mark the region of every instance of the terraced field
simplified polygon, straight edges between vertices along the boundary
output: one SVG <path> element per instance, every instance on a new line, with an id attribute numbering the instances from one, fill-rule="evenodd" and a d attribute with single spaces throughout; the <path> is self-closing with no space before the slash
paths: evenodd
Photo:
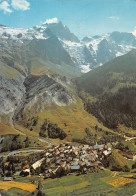
<path id="1" fill-rule="evenodd" d="M 67 195 L 72 196 L 96 196 L 100 195 L 105 196 L 131 196 L 135 194 L 136 192 L 136 180 L 124 177 L 121 177 L 123 173 L 118 172 L 117 175 L 112 175 L 116 172 L 111 172 L 107 170 L 106 171 L 102 171 L 99 173 L 90 174 L 78 176 L 74 175 L 63 177 L 59 179 L 58 179 L 43 181 L 43 192 L 44 192 L 49 196 L 63 196 Z"/>
<path id="2" fill-rule="evenodd" d="M 31 192 L 35 191 L 36 187 L 36 186 L 32 184 L 17 182 L 11 181 L 7 182 L 9 181 L 5 182 L 7 181 L 0 181 L 0 188 L 1 190 L 8 191 L 9 189 L 16 188 L 26 191 Z"/>
<path id="3" fill-rule="evenodd" d="M 108 170 L 103 170 L 105 171 L 101 171 L 98 173 L 92 173 L 84 175 L 79 175 L 73 174 L 59 178 L 53 179 L 42 179 L 42 192 L 46 194 L 48 196 L 101 196 L 131 196 L 135 194 L 136 194 L 136 179 L 133 178 L 134 173 L 130 175 L 130 173 L 114 172 L 112 172 Z M 30 192 L 34 190 L 34 194 L 36 195 L 38 191 L 33 188 L 37 187 L 37 186 L 39 178 L 38 176 L 34 176 L 32 177 L 26 177 L 28 178 L 21 177 L 17 177 L 16 181 L 18 181 L 11 185 L 13 186 L 11 187 L 16 187 L 10 189 L 5 187 L 6 192 L 8 196 L 14 196 L 14 194 L 19 195 L 28 195 L 28 191 Z M 34 181 L 36 185 L 31 185 L 32 181 Z M 24 188 L 25 183 L 26 184 L 28 185 Z"/>

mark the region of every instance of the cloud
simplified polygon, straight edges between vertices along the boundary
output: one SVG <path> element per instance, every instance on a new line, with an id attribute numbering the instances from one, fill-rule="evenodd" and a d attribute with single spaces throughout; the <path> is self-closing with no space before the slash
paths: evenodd
<path id="1" fill-rule="evenodd" d="M 107 18 L 114 20 L 119 20 L 120 18 L 116 16 L 111 16 Z"/>
<path id="2" fill-rule="evenodd" d="M 23 11 L 31 9 L 30 8 L 30 3 L 26 0 L 12 0 L 11 3 L 12 7 L 16 10 L 23 10 Z"/>
<path id="3" fill-rule="evenodd" d="M 20 10 L 25 11 L 30 9 L 30 2 L 29 4 L 28 0 L 0 0 L 0 10 L 4 11 L 4 13 L 12 13 L 14 9 L 15 10 Z"/>
<path id="4" fill-rule="evenodd" d="M 55 17 L 56 18 L 48 19 L 42 24 L 44 24 L 57 23 L 58 23 L 58 19 Z"/>
<path id="5" fill-rule="evenodd" d="M 5 14 L 6 13 L 12 13 L 12 10 L 11 10 L 9 2 L 5 0 L 6 1 L 0 1 L 0 10 L 3 10 Z"/>

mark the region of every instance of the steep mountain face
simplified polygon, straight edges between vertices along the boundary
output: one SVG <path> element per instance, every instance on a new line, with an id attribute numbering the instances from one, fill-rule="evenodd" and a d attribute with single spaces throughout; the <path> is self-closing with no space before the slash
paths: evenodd
<path id="1" fill-rule="evenodd" d="M 85 100 L 85 104 L 86 110 L 95 115 L 102 123 L 110 128 L 117 128 L 119 124 L 123 124 L 128 127 L 132 127 L 132 128 L 136 129 L 136 111 L 135 107 L 136 99 L 135 100 L 136 94 L 136 50 L 134 50 L 129 53 L 123 56 L 117 58 L 90 72 L 81 77 L 77 82 L 78 83 L 79 91 L 84 91 L 95 97 L 95 101 L 92 102 Z"/>
<path id="2" fill-rule="evenodd" d="M 66 40 L 74 42 L 80 42 L 80 40 L 72 33 L 70 31 L 66 25 L 64 25 L 60 22 L 56 23 L 46 24 L 44 25 L 47 25 L 48 29 L 50 29 L 51 32 L 59 38 L 63 40 Z"/>
<path id="3" fill-rule="evenodd" d="M 0 121 L 4 122 L 6 124 L 11 124 L 12 126 L 12 116 L 15 110 L 19 105 L 23 96 L 24 92 L 25 92 L 25 88 L 23 84 L 24 80 L 25 80 L 24 76 L 18 74 L 16 77 L 17 78 L 5 78 L 0 76 Z M 13 70 L 9 68 L 11 72 Z M 8 67 L 7 68 L 8 70 Z"/>
<path id="4" fill-rule="evenodd" d="M 68 53 L 66 52 L 57 38 L 58 37 L 53 36 L 45 40 L 36 40 L 34 39 L 30 42 L 29 47 L 30 50 L 33 50 L 33 52 L 36 56 L 37 57 L 41 58 L 46 61 L 47 60 L 55 64 L 60 64 L 60 65 L 64 63 L 70 65 L 74 66 L 74 64 L 71 59 Z"/>
<path id="5" fill-rule="evenodd" d="M 25 87 L 24 87 L 23 83 L 27 74 L 27 68 L 25 60 L 26 58 L 25 54 L 25 50 L 22 49 L 20 43 L 16 43 L 15 44 L 13 40 L 6 41 L 8 40 L 2 39 L 0 41 L 0 113 L 1 121 L 6 123 L 7 125 L 10 121 L 10 124 L 12 124 L 12 113 L 13 115 L 15 109 L 19 104 L 22 98 L 25 91 Z"/>
<path id="6" fill-rule="evenodd" d="M 27 59 L 27 60 L 35 57 L 40 57 L 53 62 L 57 64 L 57 63 L 60 64 L 64 63 L 75 66 L 71 59 L 69 55 L 62 46 L 61 44 L 55 35 L 52 34 L 45 30 L 41 36 L 41 38 L 39 34 L 37 38 L 36 35 L 35 30 L 32 31 L 30 35 L 29 36 L 29 31 L 28 31 L 21 35 L 23 36 L 18 38 L 18 32 L 14 29 L 16 34 L 9 34 L 9 38 L 8 39 L 4 37 L 6 35 L 5 34 L 0 37 L 2 43 L 1 44 L 1 48 L 3 55 L 7 52 L 11 54 L 8 54 L 14 56 L 15 60 L 16 60 L 17 57 L 22 55 L 22 59 L 24 59 L 24 55 Z M 7 30 L 9 32 L 10 32 L 8 28 Z"/>
<path id="7" fill-rule="evenodd" d="M 76 93 L 75 86 L 71 81 L 71 77 L 78 75 L 78 72 L 67 52 L 63 48 L 56 36 L 53 35 L 47 39 L 42 40 L 34 38 L 29 40 L 19 40 L 8 38 L 10 39 L 1 38 L 0 57 L 0 122 L 15 128 L 14 132 L 30 136 L 33 135 L 37 138 L 46 120 L 54 126 L 58 125 L 67 134 L 66 141 L 71 141 L 74 139 L 83 139 L 86 135 L 85 129 L 88 128 L 94 130 L 95 125 L 101 127 L 108 132 L 109 130 L 98 123 L 97 119 L 96 119 L 85 111 L 81 100 Z M 2 135 L 6 130 L 2 128 Z M 101 132 L 98 136 L 99 138 L 102 134 Z M 56 42 L 56 46 L 52 44 Z"/>
<path id="8" fill-rule="evenodd" d="M 69 54 L 64 48 L 60 41 L 46 25 L 39 27 L 35 27 L 31 29 L 14 29 L 6 27 L 1 27 L 0 32 L 0 122 L 16 128 L 17 133 L 23 133 L 25 127 L 27 130 L 25 134 L 38 136 L 45 119 L 47 119 L 52 123 L 57 123 L 61 129 L 65 130 L 70 141 L 76 134 L 78 135 L 82 132 L 82 137 L 85 137 L 85 128 L 94 126 L 97 122 L 97 120 L 92 120 L 89 114 L 84 111 L 81 100 L 78 98 L 74 88 L 71 83 L 71 77 L 75 77 L 81 75 L 80 69 L 76 67 Z M 38 119 L 38 126 L 28 126 L 34 118 Z M 80 122 L 84 115 L 86 119 L 84 123 Z M 74 117 L 79 114 L 78 120 Z M 22 127 L 17 128 L 18 124 Z M 31 132 L 33 127 L 34 130 L 33 133 Z M 74 39 L 73 37 L 68 39 Z"/>
<path id="9" fill-rule="evenodd" d="M 62 45 L 56 36 L 51 31 L 48 27 L 48 25 L 45 25 L 40 28 L 36 27 L 29 29 L 20 29 L 10 28 L 2 26 L 0 28 L 0 120 L 7 124 L 14 124 L 12 119 L 16 110 L 22 109 L 22 103 L 24 108 L 26 103 L 27 104 L 32 106 L 31 102 L 36 102 L 36 98 L 40 103 L 40 98 L 49 100 L 50 105 L 55 104 L 63 106 L 68 105 L 74 101 L 74 98 L 62 82 L 60 85 L 60 81 L 59 77 L 62 78 L 66 75 L 70 77 L 77 74 L 80 74 L 80 70 L 76 68 L 68 53 L 62 46 Z M 39 75 L 40 79 L 35 78 L 35 80 L 33 80 L 35 87 L 34 91 L 36 91 L 34 95 L 28 96 L 31 91 L 31 84 L 26 82 L 32 75 Z M 54 74 L 55 79 L 48 76 Z M 30 86 L 28 94 L 26 86 Z M 49 92 L 46 87 L 50 88 Z M 59 76 L 58 73 L 64 76 Z M 65 78 L 66 82 L 68 80 Z M 41 76 L 44 75 L 44 77 Z"/>

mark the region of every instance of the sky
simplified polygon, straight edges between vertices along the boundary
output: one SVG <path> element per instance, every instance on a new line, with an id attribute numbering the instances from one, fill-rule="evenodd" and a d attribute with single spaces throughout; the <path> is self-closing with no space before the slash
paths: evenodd
<path id="1" fill-rule="evenodd" d="M 48 19 L 56 18 L 64 24 L 68 26 L 70 30 L 80 38 L 82 38 L 85 36 L 100 35 L 111 32 L 115 31 L 128 32 L 136 32 L 136 0 L 0 0 L 0 24 L 12 27 L 26 28 L 31 27 L 42 24 L 44 22 Z"/>

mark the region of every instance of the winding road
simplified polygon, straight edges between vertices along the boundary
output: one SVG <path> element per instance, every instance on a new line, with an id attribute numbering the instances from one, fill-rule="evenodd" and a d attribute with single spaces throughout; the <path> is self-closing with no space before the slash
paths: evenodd
<path id="1" fill-rule="evenodd" d="M 16 150 L 11 152 L 6 156 L 10 156 L 20 153 L 35 152 L 41 152 L 45 150 L 39 149 L 27 149 L 25 150 Z"/>
<path id="2" fill-rule="evenodd" d="M 17 149 L 19 150 L 12 151 L 7 154 L 3 155 L 5 154 L 0 155 L 0 157 L 7 158 L 9 156 L 16 155 L 14 154 L 22 153 L 35 152 L 41 152 L 45 150 L 41 149 L 23 149 L 25 150 Z"/>
<path id="3" fill-rule="evenodd" d="M 51 144 L 51 146 L 56 144 L 44 138 L 39 138 L 39 141 L 47 143 L 50 147 Z"/>

